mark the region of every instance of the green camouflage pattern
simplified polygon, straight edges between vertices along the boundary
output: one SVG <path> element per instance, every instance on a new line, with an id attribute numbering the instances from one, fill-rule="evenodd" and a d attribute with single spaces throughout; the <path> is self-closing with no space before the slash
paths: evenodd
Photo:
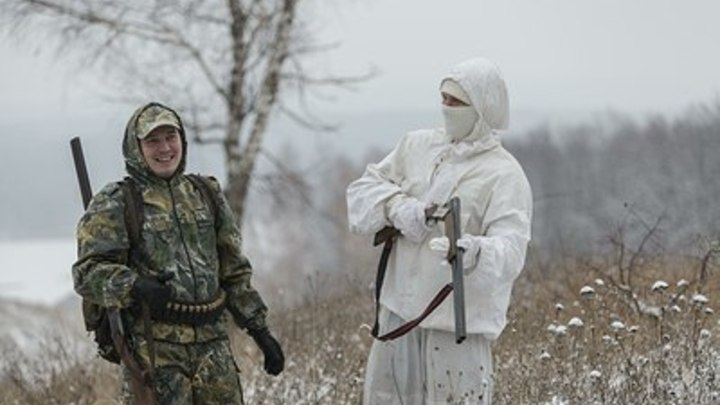
<path id="1" fill-rule="evenodd" d="M 169 125 L 179 129 L 181 129 L 179 118 L 173 111 L 158 105 L 152 105 L 143 110 L 136 120 L 135 129 L 135 133 L 138 138 L 143 139 L 154 129 L 164 125 Z"/>
<path id="2" fill-rule="evenodd" d="M 239 371 L 231 353 L 229 340 L 223 339 L 204 343 L 186 344 L 175 344 L 163 342 L 155 342 L 155 371 L 153 379 L 153 390 L 159 404 L 243 404 L 243 395 L 239 377 Z M 130 375 L 128 370 L 123 367 L 122 390 L 121 397 L 124 404 L 136 404 L 130 386 Z M 147 346 L 142 339 L 137 346 L 137 351 L 141 364 L 146 366 L 150 363 Z"/>
<path id="3" fill-rule="evenodd" d="M 221 287 L 227 294 L 227 308 L 238 326 L 252 329 L 264 327 L 267 308 L 251 283 L 252 267 L 241 251 L 241 234 L 228 203 L 216 181 L 212 180 L 211 185 L 218 198 L 217 222 L 214 221 L 212 209 L 201 193 L 183 173 L 187 154 L 187 142 L 181 120 L 174 111 L 158 104 L 150 104 L 137 110 L 128 123 L 123 142 L 123 151 L 127 173 L 135 180 L 143 197 L 143 227 L 141 231 L 146 259 L 139 265 L 131 265 L 128 255 L 129 240 L 124 217 L 124 200 L 120 183 L 111 183 L 95 195 L 77 227 L 78 259 L 72 269 L 75 291 L 88 301 L 106 307 L 128 308 L 133 304 L 129 291 L 140 273 L 154 275 L 167 270 L 175 275 L 168 283 L 175 289 L 174 300 L 190 302 L 206 302 L 216 297 Z M 172 178 L 167 180 L 156 176 L 150 171 L 141 154 L 137 137 L 138 119 L 142 112 L 157 110 L 157 106 L 165 110 L 164 114 L 150 115 L 162 118 L 172 113 L 179 123 L 183 146 L 183 154 L 179 168 Z M 210 341 L 227 336 L 222 318 L 217 323 L 200 326 L 181 325 L 156 322 L 151 327 L 156 340 L 185 344 Z M 138 336 L 142 333 L 141 323 L 125 312 L 126 328 Z M 153 125 L 150 120 L 142 125 Z"/>

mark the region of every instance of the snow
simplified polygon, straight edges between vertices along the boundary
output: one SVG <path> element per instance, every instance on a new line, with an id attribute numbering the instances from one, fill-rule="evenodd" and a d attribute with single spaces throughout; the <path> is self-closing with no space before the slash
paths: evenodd
<path id="1" fill-rule="evenodd" d="M 580 291 L 581 296 L 588 297 L 590 297 L 594 295 L 595 294 L 595 290 L 592 287 L 588 286 L 583 286 Z"/>
<path id="2" fill-rule="evenodd" d="M 667 289 L 669 285 L 668 284 L 668 283 L 662 280 L 659 280 L 655 282 L 652 287 L 652 291 L 662 291 Z"/>
<path id="3" fill-rule="evenodd" d="M 616 321 L 618 320 L 614 321 L 613 321 L 610 326 L 613 331 L 617 333 L 618 332 L 624 329 L 625 329 L 625 324 L 620 321 Z"/>
<path id="4" fill-rule="evenodd" d="M 693 294 L 692 300 L 695 304 L 702 305 L 707 304 L 709 300 L 708 299 L 707 297 L 701 294 L 695 294 L 694 296 Z"/>
<path id="5" fill-rule="evenodd" d="M 582 320 L 578 317 L 574 317 L 568 322 L 568 326 L 576 328 L 582 327 L 584 324 Z"/>
<path id="6" fill-rule="evenodd" d="M 74 239 L 46 239 L 40 240 L 6 241 L 0 242 L 0 298 L 41 304 L 52 306 L 59 304 L 62 300 L 74 293 L 71 272 L 71 267 L 76 257 L 76 247 Z"/>

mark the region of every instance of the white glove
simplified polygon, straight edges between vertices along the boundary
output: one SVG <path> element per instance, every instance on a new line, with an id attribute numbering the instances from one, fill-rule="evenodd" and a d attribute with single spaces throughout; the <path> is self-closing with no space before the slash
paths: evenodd
<path id="1" fill-rule="evenodd" d="M 405 237 L 414 242 L 419 243 L 425 238 L 431 229 L 427 224 L 425 214 L 426 203 L 414 198 L 410 197 L 398 203 L 392 210 L 390 214 L 390 219 L 394 227 L 398 229 Z"/>
<path id="2" fill-rule="evenodd" d="M 480 248 L 480 244 L 479 239 L 469 234 L 465 234 L 457 240 L 457 245 L 463 253 L 463 268 L 467 271 L 473 269 L 477 264 L 479 258 Z M 443 265 L 447 265 L 446 257 L 450 246 L 449 239 L 445 236 L 434 238 L 429 241 L 429 248 L 434 251 L 443 253 L 444 260 L 440 263 Z"/>

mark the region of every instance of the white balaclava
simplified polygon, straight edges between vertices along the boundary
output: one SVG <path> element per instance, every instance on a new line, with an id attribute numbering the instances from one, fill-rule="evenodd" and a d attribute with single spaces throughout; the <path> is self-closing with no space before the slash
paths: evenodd
<path id="1" fill-rule="evenodd" d="M 473 58 L 457 65 L 442 79 L 440 90 L 470 105 L 466 107 L 448 107 L 443 105 L 443 112 L 446 132 L 451 141 L 466 140 L 468 141 L 486 139 L 490 133 L 499 130 L 507 129 L 509 118 L 509 108 L 507 88 L 501 72 L 495 64 L 484 58 Z"/>
<path id="2" fill-rule="evenodd" d="M 444 119 L 446 132 L 452 141 L 457 141 L 463 139 L 471 133 L 479 117 L 467 94 L 457 82 L 451 79 L 446 79 L 441 82 L 440 91 L 454 97 L 468 105 L 464 106 L 452 106 L 442 105 L 442 111 Z"/>

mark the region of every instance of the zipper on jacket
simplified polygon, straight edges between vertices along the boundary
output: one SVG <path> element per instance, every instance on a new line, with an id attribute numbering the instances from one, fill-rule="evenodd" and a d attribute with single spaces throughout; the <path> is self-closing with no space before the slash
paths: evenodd
<path id="1" fill-rule="evenodd" d="M 190 268 L 192 276 L 193 282 L 193 297 L 196 302 L 197 299 L 197 288 L 196 275 L 191 256 L 190 256 L 183 232 L 182 225 L 177 212 L 176 206 L 176 202 L 174 197 L 173 188 L 169 180 L 167 183 L 171 199 L 173 215 L 177 226 L 181 242 L 187 258 L 188 264 Z"/>

